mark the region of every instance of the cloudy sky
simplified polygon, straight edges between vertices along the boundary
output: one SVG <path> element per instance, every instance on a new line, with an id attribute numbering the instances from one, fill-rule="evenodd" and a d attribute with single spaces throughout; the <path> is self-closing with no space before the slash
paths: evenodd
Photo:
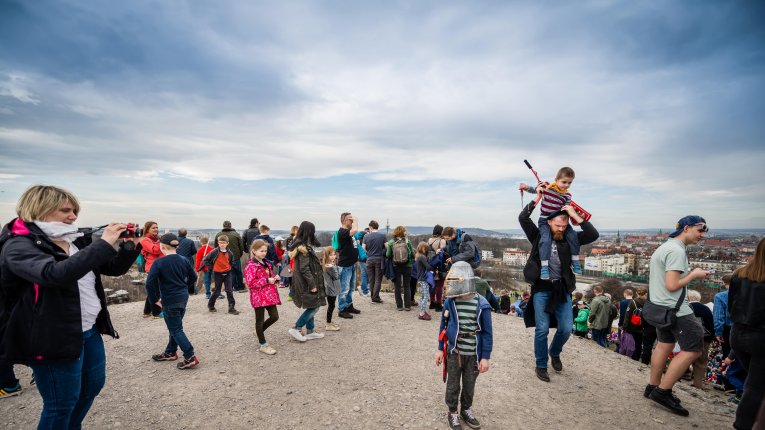
<path id="1" fill-rule="evenodd" d="M 81 226 L 117 220 L 157 220 L 161 227 L 217 227 L 226 218 L 242 229 L 253 216 L 274 228 L 286 228 L 308 218 L 324 229 L 337 226 L 340 211 L 397 225 L 448 225 L 515 229 L 521 204 L 518 182 L 534 180 L 522 161 L 527 158 L 545 179 L 552 179 L 561 165 L 575 168 L 574 200 L 594 214 L 592 223 L 601 228 L 670 228 L 680 216 L 695 212 L 707 218 L 711 228 L 765 228 L 765 198 L 762 189 L 765 157 L 765 3 L 676 1 L 506 2 L 395 1 L 387 2 L 333 1 L 256 2 L 250 1 L 182 2 L 24 1 L 4 0 L 0 10 L 0 215 L 10 220 L 19 195 L 32 183 L 56 184 L 73 190 L 82 200 Z"/>

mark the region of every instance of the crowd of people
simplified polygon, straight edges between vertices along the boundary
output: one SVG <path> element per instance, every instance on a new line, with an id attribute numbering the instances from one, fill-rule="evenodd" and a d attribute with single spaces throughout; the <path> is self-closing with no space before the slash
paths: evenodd
<path id="1" fill-rule="evenodd" d="M 531 289 L 512 305 L 508 297 L 496 297 L 488 283 L 481 278 L 481 252 L 471 236 L 456 228 L 436 225 L 427 241 L 412 243 L 405 227 L 398 225 L 388 239 L 374 219 L 362 230 L 354 214 L 343 212 L 331 246 L 321 247 L 314 224 L 307 220 L 292 228 L 288 239 L 270 237 L 270 229 L 254 218 L 241 236 L 228 220 L 214 237 L 201 236 L 199 249 L 184 228 L 160 236 L 157 222 L 147 221 L 139 238 L 123 223 L 110 223 L 98 238 L 74 226 L 81 207 L 75 194 L 55 186 L 31 186 L 18 200 L 16 217 L 3 228 L 0 239 L 0 397 L 9 397 L 23 390 L 13 371 L 13 363 L 30 366 L 44 404 L 38 428 L 79 428 L 106 379 L 105 352 L 101 334 L 119 337 L 110 320 L 100 275 L 119 276 L 138 261 L 147 273 L 144 318 L 164 320 L 169 334 L 165 349 L 151 357 L 156 361 L 177 361 L 177 369 L 192 369 L 201 363 L 182 324 L 190 296 L 203 284 L 208 312 L 215 313 L 217 299 L 226 299 L 230 315 L 238 315 L 236 291 L 247 293 L 254 312 L 259 351 L 270 356 L 278 352 L 267 342 L 266 331 L 279 321 L 280 287 L 288 288 L 287 300 L 302 311 L 284 334 L 301 343 L 323 338 L 324 332 L 342 329 L 335 316 L 347 321 L 362 317 L 353 300 L 367 299 L 373 304 L 383 303 L 380 292 L 383 276 L 393 281 L 395 308 L 404 312 L 416 309 L 417 320 L 432 320 L 431 312 L 440 312 L 437 365 L 443 365 L 449 428 L 481 428 L 472 405 L 477 376 L 489 370 L 493 345 L 492 310 L 522 316 L 527 327 L 534 327 L 535 375 L 542 381 L 551 382 L 548 362 L 556 372 L 563 372 L 563 350 L 571 334 L 591 339 L 603 348 L 614 342 L 619 353 L 650 365 L 650 378 L 642 394 L 680 416 L 690 415 L 671 389 L 690 368 L 693 386 L 704 389 L 706 382 L 723 382 L 734 389 L 738 405 L 735 428 L 751 429 L 763 399 L 765 363 L 765 238 L 759 243 L 753 260 L 725 279 L 731 287 L 715 296 L 713 313 L 687 285 L 708 275 L 703 269 L 689 269 L 685 248 L 702 240 L 707 230 L 706 220 L 697 216 L 682 217 L 668 241 L 652 255 L 649 288 L 623 289 L 623 299 L 615 302 L 596 284 L 590 301 L 576 290 L 576 275 L 580 273 L 579 247 L 596 241 L 599 231 L 569 204 L 572 169 L 562 168 L 554 184 L 520 185 L 541 197 L 523 208 L 518 221 L 533 248 L 523 273 Z M 530 217 L 538 206 L 545 207 L 537 224 Z M 326 305 L 325 324 L 317 324 L 317 314 Z M 550 341 L 550 328 L 557 329 Z"/>

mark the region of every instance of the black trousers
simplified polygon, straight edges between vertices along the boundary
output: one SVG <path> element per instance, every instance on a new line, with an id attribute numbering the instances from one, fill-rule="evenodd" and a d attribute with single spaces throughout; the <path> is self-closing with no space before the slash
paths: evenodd
<path id="1" fill-rule="evenodd" d="M 463 411 L 471 408 L 475 391 L 475 386 L 477 378 L 479 374 L 478 367 L 477 358 L 475 354 L 465 355 L 459 356 L 459 353 L 450 353 L 447 357 L 447 380 L 445 400 L 450 412 L 457 412 L 459 405 Z"/>
<path id="2" fill-rule="evenodd" d="M 147 297 L 145 301 L 144 310 L 143 312 L 145 316 L 150 314 L 154 316 L 158 316 L 162 311 L 161 307 L 154 303 L 150 303 L 148 296 Z"/>
<path id="3" fill-rule="evenodd" d="M 734 324 L 731 333 L 731 346 L 735 355 L 747 374 L 743 395 L 737 409 L 734 425 L 735 429 L 751 429 L 754 425 L 757 414 L 765 395 L 765 333 L 757 331 L 739 328 Z"/>
<path id="4" fill-rule="evenodd" d="M 326 296 L 327 302 L 328 304 L 326 320 L 327 324 L 332 322 L 332 316 L 336 306 L 336 301 L 337 297 L 335 296 Z"/>
<path id="5" fill-rule="evenodd" d="M 19 382 L 15 375 L 13 366 L 12 364 L 0 363 L 0 389 L 5 388 L 14 388 Z"/>
<path id="6" fill-rule="evenodd" d="M 407 308 L 411 307 L 411 300 L 410 281 L 411 268 L 404 263 L 402 264 L 393 264 L 394 276 L 393 280 L 394 284 L 394 294 L 397 308 L 407 307 Z M 403 303 L 402 300 L 402 291 L 403 293 Z"/>
<path id="7" fill-rule="evenodd" d="M 366 266 L 369 286 L 371 293 L 371 299 L 379 299 L 379 297 L 384 270 L 383 265 L 383 259 L 374 259 L 372 260 L 367 260 Z"/>
<path id="8" fill-rule="evenodd" d="M 647 365 L 650 364 L 652 352 L 655 343 L 657 339 L 657 335 L 656 328 L 647 323 L 647 322 L 643 317 L 643 336 L 641 344 L 641 351 L 640 360 L 642 363 Z"/>
<path id="9" fill-rule="evenodd" d="M 259 342 L 262 344 L 267 343 L 264 335 L 265 330 L 267 329 L 279 319 L 278 311 L 276 305 L 271 305 L 271 306 L 255 308 L 256 322 L 256 332 Z M 267 310 L 269 317 L 264 322 L 265 313 Z"/>
<path id="10" fill-rule="evenodd" d="M 225 285 L 226 296 L 229 307 L 235 307 L 235 302 L 232 285 L 233 280 L 232 276 L 232 272 L 213 272 L 213 279 L 215 287 L 208 302 L 208 308 L 214 308 L 217 300 L 221 292 L 222 285 Z"/>

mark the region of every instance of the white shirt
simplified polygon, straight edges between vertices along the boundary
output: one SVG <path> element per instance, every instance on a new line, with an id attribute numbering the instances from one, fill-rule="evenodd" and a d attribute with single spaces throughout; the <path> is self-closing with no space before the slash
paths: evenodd
<path id="1" fill-rule="evenodd" d="M 92 329 L 101 310 L 101 302 L 97 295 L 95 287 L 96 275 L 91 271 L 78 280 L 80 300 L 82 327 L 83 332 Z M 72 256 L 80 250 L 73 244 L 69 244 L 69 255 Z"/>

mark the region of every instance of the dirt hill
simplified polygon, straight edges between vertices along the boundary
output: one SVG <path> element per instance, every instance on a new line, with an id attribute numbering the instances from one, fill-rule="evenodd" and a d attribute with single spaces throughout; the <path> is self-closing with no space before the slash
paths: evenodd
<path id="1" fill-rule="evenodd" d="M 107 383 L 83 425 L 90 429 L 184 429 L 207 428 L 228 429 L 251 428 L 282 429 L 447 429 L 441 370 L 434 365 L 438 321 L 417 321 L 415 312 L 396 312 L 391 294 L 383 294 L 384 304 L 374 305 L 364 297 L 356 297 L 354 303 L 363 313 L 352 320 L 336 319 L 342 331 L 327 333 L 325 338 L 300 344 L 286 333 L 300 312 L 280 290 L 285 305 L 279 306 L 280 320 L 265 333 L 271 345 L 279 352 L 274 356 L 261 355 L 254 332 L 255 317 L 246 294 L 236 294 L 240 316 L 227 315 L 221 302 L 218 313 L 208 313 L 203 295 L 191 297 L 184 325 L 201 363 L 195 370 L 177 371 L 175 364 L 152 362 L 150 355 L 163 351 L 168 335 L 163 320 L 142 319 L 142 303 L 128 303 L 109 307 L 121 339 L 106 338 Z M 597 346 L 593 342 L 572 337 L 563 353 L 564 372 L 551 372 L 552 383 L 540 382 L 533 373 L 532 329 L 525 329 L 520 318 L 493 314 L 494 346 L 490 371 L 478 378 L 474 408 L 485 429 L 515 429 L 699 428 L 704 429 L 731 428 L 735 411 L 718 391 L 697 391 L 684 382 L 674 390 L 692 414 L 688 419 L 670 414 L 642 396 L 648 368 Z M 26 391 L 20 396 L 0 401 L 0 412 L 5 428 L 35 428 L 42 402 L 34 386 L 29 387 L 30 369 L 16 366 Z M 317 314 L 318 329 L 323 332 L 325 312 Z"/>

